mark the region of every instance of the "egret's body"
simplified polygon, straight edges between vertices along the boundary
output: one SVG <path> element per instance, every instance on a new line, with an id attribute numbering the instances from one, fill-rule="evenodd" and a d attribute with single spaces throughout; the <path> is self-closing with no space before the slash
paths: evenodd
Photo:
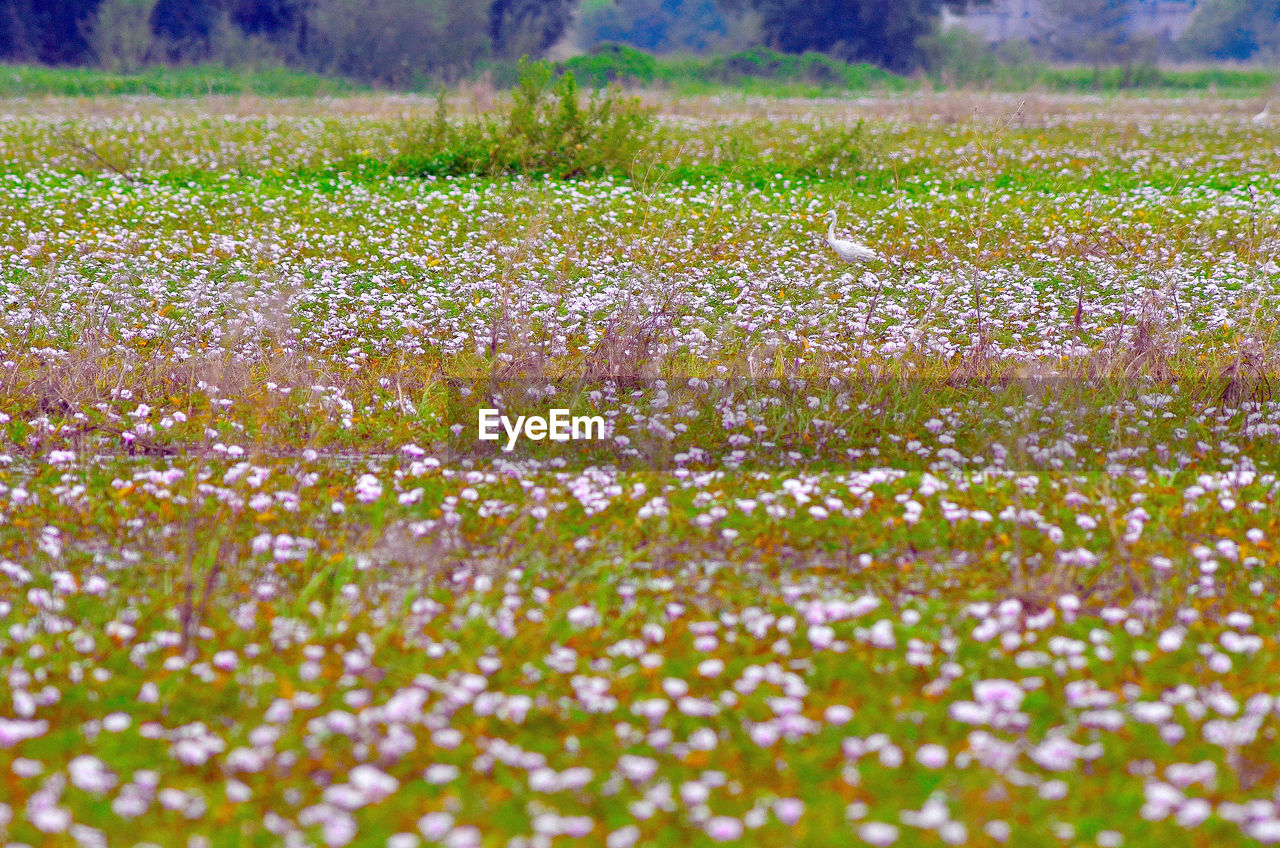
<path id="1" fill-rule="evenodd" d="M 833 210 L 828 213 L 830 222 L 826 240 L 836 254 L 844 261 L 852 264 L 861 263 L 877 260 L 881 258 L 877 252 L 867 246 L 851 240 L 835 238 L 835 226 L 838 214 Z"/>
<path id="2" fill-rule="evenodd" d="M 1262 110 L 1255 114 L 1251 119 L 1252 123 L 1257 124 L 1262 124 L 1268 122 L 1270 118 L 1270 101 L 1267 101 Z"/>

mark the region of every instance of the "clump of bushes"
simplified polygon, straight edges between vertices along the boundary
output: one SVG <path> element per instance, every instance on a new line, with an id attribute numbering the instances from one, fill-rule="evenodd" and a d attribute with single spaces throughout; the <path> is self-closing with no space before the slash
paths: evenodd
<path id="1" fill-rule="evenodd" d="M 656 123 L 652 111 L 614 90 L 592 92 L 583 105 L 574 74 L 569 71 L 556 79 L 549 63 L 522 61 L 508 114 L 461 120 L 450 115 L 442 92 L 434 118 L 409 123 L 390 167 L 396 173 L 420 176 L 528 174 L 543 174 L 561 178 L 628 172 L 639 152 L 652 137 Z"/>
<path id="2" fill-rule="evenodd" d="M 807 123 L 752 123 L 724 127 L 712 148 L 687 150 L 685 130 L 659 126 L 653 111 L 614 88 L 594 91 L 583 98 L 572 70 L 557 76 L 550 63 L 522 61 L 508 110 L 466 118 L 452 115 L 442 91 L 434 115 L 404 121 L 381 153 L 369 153 L 364 139 L 350 139 L 332 161 L 339 171 L 423 177 L 468 175 L 495 176 L 522 174 L 569 178 L 609 175 L 629 177 L 639 168 L 674 179 L 735 179 L 766 184 L 782 175 L 789 177 L 826 178 L 861 169 L 867 144 L 862 125 L 815 128 Z"/>

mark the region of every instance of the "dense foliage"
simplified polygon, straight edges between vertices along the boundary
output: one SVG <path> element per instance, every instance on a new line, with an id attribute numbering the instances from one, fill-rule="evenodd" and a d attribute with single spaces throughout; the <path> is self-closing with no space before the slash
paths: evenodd
<path id="1" fill-rule="evenodd" d="M 582 47 L 589 49 L 603 43 L 620 42 L 654 53 L 690 52 L 703 53 L 739 49 L 758 42 L 758 28 L 753 17 L 742 10 L 726 9 L 714 0 L 584 0 L 574 23 Z"/>
<path id="2" fill-rule="evenodd" d="M 754 0 L 762 18 L 762 26 L 768 45 L 790 54 L 811 51 L 828 52 L 850 61 L 870 62 L 896 71 L 909 71 L 920 63 L 919 39 L 934 31 L 943 5 L 942 0 L 896 0 L 890 3 L 867 0 L 851 3 L 840 0 Z"/>
<path id="3" fill-rule="evenodd" d="M 31 0 L 0 0 L 0 59 L 61 64 L 96 64 L 115 69 L 149 62 L 186 63 L 212 60 L 234 65 L 283 63 L 302 69 L 349 77 L 362 82 L 402 87 L 473 71 L 485 57 L 514 58 L 540 55 L 564 33 L 574 9 L 573 1 L 527 2 L 520 0 L 213 0 L 73 0 L 63 3 L 42 3 Z"/>
<path id="4" fill-rule="evenodd" d="M 390 172 L 415 176 L 530 174 L 564 178 L 606 174 L 629 175 L 638 153 L 654 139 L 655 122 L 652 112 L 614 91 L 593 93 L 583 105 L 572 72 L 554 79 L 551 68 L 544 63 L 522 63 L 519 81 L 512 92 L 512 103 L 506 115 L 454 118 L 442 94 L 433 118 L 406 121 L 395 152 L 385 166 Z M 339 167 L 351 165 L 340 161 L 333 164 Z M 369 162 L 375 170 L 381 163 Z"/>
<path id="5" fill-rule="evenodd" d="M 86 66 L 127 74 L 148 66 L 212 63 L 243 69 L 278 67 L 342 77 L 365 84 L 411 90 L 433 83 L 486 76 L 504 87 L 513 82 L 519 57 L 591 53 L 608 44 L 623 44 L 658 55 L 724 57 L 721 69 L 702 75 L 703 83 L 732 78 L 782 79 L 827 87 L 841 85 L 837 63 L 869 64 L 903 74 L 922 68 L 941 77 L 977 80 L 996 76 L 1010 55 L 1032 50 L 1038 60 L 1133 68 L 1172 58 L 1269 58 L 1280 50 L 1280 14 L 1273 0 L 1204 0 L 1179 43 L 1135 31 L 1136 0 L 1046 0 L 1030 40 L 991 46 L 975 38 L 958 52 L 964 34 L 940 29 L 940 12 L 990 0 L 906 0 L 888 4 L 875 0 L 454 0 L 68 0 L 52 4 L 31 0 L 0 0 L 0 61 Z M 804 68 L 759 68 L 755 58 L 742 68 L 742 52 L 767 49 L 803 58 Z M 583 67 L 594 83 L 608 69 Z M 635 67 L 617 77 L 642 80 Z M 806 54 L 826 55 L 826 65 Z"/>
<path id="6" fill-rule="evenodd" d="M 45 2 L 41 0 L 0 0 L 0 58 L 36 61 L 53 64 L 69 63 L 83 60 L 89 48 L 80 24 L 91 16 L 100 0 L 60 0 L 56 2 Z"/>
<path id="7" fill-rule="evenodd" d="M 541 56 L 562 37 L 573 14 L 576 0 L 492 0 L 489 7 L 488 32 L 497 54 L 513 59 L 523 56 Z"/>
<path id="8" fill-rule="evenodd" d="M 1273 62 L 1280 58 L 1280 4 L 1272 0 L 1207 0 L 1198 7 L 1192 26 L 1183 38 L 1183 46 L 1192 54 L 1206 55 L 1220 59 L 1240 59 L 1262 58 Z"/>

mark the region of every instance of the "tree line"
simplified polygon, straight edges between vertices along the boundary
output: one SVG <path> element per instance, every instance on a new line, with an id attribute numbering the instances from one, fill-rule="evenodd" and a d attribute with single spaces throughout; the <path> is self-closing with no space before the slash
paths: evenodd
<path id="1" fill-rule="evenodd" d="M 58 65 L 96 65 L 114 70 L 132 71 L 143 65 L 213 61 L 231 64 L 283 64 L 315 72 L 340 75 L 375 84 L 402 86 L 468 73 L 482 58 L 513 59 L 523 55 L 540 55 L 565 33 L 577 0 L 56 0 L 0 0 L 0 60 Z"/>
<path id="2" fill-rule="evenodd" d="M 411 87 L 467 76 L 486 63 L 512 63 L 521 56 L 540 57 L 569 35 L 582 48 L 606 40 L 630 43 L 652 51 L 742 49 L 759 43 L 786 53 L 820 52 L 844 61 L 872 63 L 896 72 L 909 72 L 936 57 L 941 11 L 989 0 L 565 0 L 0 0 L 0 61 L 94 66 L 126 73 L 153 64 L 216 62 L 237 66 L 281 65 L 388 87 Z M 1184 58 L 1275 58 L 1280 52 L 1280 0 L 1200 0 L 1192 28 L 1183 39 Z M 1127 33 L 1128 8 L 1144 0 L 1042 0 L 1054 31 L 1044 43 L 1055 50 L 1048 58 L 1108 63 L 1133 61 L 1137 43 Z"/>
<path id="3" fill-rule="evenodd" d="M 0 60 L 66 65 L 94 65 L 128 72 L 146 64 L 211 61 L 234 63 L 272 62 L 381 85 L 404 86 L 469 74 L 483 61 L 513 61 L 524 54 L 537 59 L 566 34 L 579 10 L 580 0 L 56 0 L 0 0 Z M 683 25 L 688 39 L 695 39 L 698 27 L 707 27 L 708 39 L 685 41 L 701 48 L 722 46 L 732 40 L 715 37 L 724 20 L 750 20 L 750 37 L 737 40 L 768 45 L 785 52 L 821 51 L 845 60 L 870 62 L 898 71 L 911 70 L 921 60 L 916 41 L 933 29 L 945 0 L 666 0 L 641 0 L 649 5 L 637 13 L 635 0 L 621 0 L 606 11 L 643 23 L 669 19 Z"/>

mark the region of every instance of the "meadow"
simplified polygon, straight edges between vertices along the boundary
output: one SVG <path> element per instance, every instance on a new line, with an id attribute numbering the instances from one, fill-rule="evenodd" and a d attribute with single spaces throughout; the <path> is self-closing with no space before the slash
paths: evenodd
<path id="1" fill-rule="evenodd" d="M 622 113 L 549 111 L 490 146 L 459 122 L 504 106 L 478 87 L 442 103 L 409 96 L 40 99 L 0 102 L 0 831 L 11 845 L 303 846 L 800 845 L 1212 846 L 1280 842 L 1277 559 L 1280 127 L 1251 119 L 1257 104 L 1229 99 L 936 93 L 803 100 L 646 95 Z M 478 408 L 534 413 L 558 406 L 606 420 L 602 441 L 478 442 Z M 846 267 L 822 243 L 827 210 L 885 260 Z"/>

